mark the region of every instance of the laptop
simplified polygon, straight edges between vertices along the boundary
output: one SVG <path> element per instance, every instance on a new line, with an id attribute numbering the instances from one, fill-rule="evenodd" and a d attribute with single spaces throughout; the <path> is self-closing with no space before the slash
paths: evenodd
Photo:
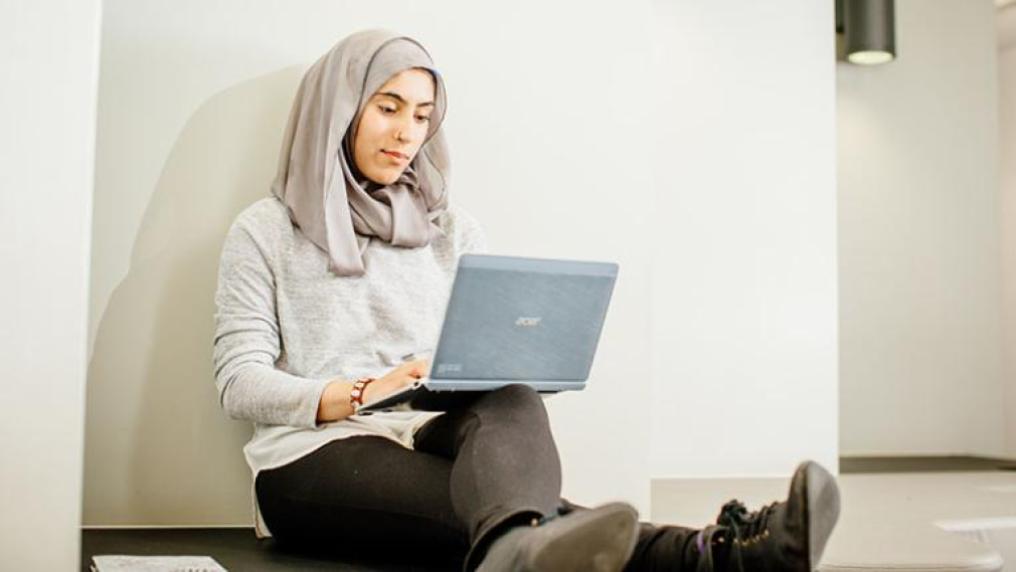
<path id="1" fill-rule="evenodd" d="M 443 411 L 466 404 L 484 392 L 513 383 L 525 384 L 544 394 L 583 390 L 590 372 L 618 272 L 617 263 L 533 258 L 478 254 L 462 254 L 459 260 L 441 331 L 433 353 L 429 375 L 400 390 L 359 407 L 355 414 L 366 415 L 383 411 Z"/>

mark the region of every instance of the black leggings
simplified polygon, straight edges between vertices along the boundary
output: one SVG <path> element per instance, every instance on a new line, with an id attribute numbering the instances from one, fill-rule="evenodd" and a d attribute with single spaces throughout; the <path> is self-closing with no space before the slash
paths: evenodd
<path id="1" fill-rule="evenodd" d="M 478 565 L 489 542 L 506 526 L 527 522 L 532 518 L 586 509 L 561 498 L 561 465 L 541 396 L 529 386 L 515 384 L 480 394 L 466 405 L 433 418 L 415 433 L 414 451 L 380 436 L 358 436 L 335 440 L 286 465 L 259 472 L 255 485 L 261 514 L 276 540 L 281 543 L 344 544 L 372 551 L 422 548 L 444 550 L 464 555 L 463 568 L 470 572 Z M 640 523 L 640 539 L 628 570 L 678 569 L 693 530 Z"/>

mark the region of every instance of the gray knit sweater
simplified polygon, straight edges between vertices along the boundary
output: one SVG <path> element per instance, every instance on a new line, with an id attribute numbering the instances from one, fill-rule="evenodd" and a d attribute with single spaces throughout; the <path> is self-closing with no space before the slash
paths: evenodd
<path id="1" fill-rule="evenodd" d="M 256 202 L 238 215 L 229 230 L 222 249 L 215 302 L 214 369 L 220 404 L 231 418 L 253 421 L 254 433 L 243 452 L 255 478 L 260 470 L 280 466 L 307 454 L 330 441 L 356 435 L 381 435 L 412 449 L 413 431 L 438 413 L 392 412 L 316 424 L 316 414 L 321 394 L 330 379 L 382 375 L 400 363 L 402 355 L 435 349 L 459 254 L 486 251 L 485 235 L 475 218 L 453 204 L 437 220 L 445 235 L 420 248 L 396 247 L 376 238 L 370 242 L 364 255 L 366 274 L 360 277 L 337 277 L 328 272 L 328 258 L 291 223 L 284 205 L 272 196 Z M 271 535 L 260 516 L 252 487 L 255 526 L 258 538 Z"/>

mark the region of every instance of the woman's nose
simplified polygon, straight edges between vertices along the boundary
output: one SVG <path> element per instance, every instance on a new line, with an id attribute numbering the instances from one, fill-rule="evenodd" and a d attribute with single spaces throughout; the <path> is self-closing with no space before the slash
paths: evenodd
<path id="1" fill-rule="evenodd" d="M 404 143 L 409 142 L 411 138 L 412 126 L 412 118 L 406 118 L 408 119 L 403 119 L 397 122 L 395 126 L 395 136 L 398 141 Z"/>

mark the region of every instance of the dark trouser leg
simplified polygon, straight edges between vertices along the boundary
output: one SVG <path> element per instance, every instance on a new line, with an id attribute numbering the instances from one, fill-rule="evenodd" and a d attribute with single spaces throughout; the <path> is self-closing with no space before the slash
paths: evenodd
<path id="1" fill-rule="evenodd" d="M 372 553 L 387 555 L 410 552 L 414 548 L 426 548 L 428 553 L 445 552 L 461 557 L 468 549 L 467 531 L 452 508 L 448 484 L 453 463 L 444 458 L 407 449 L 391 440 L 377 436 L 357 436 L 331 442 L 295 461 L 281 467 L 259 472 L 255 484 L 259 505 L 266 523 L 279 545 L 293 545 L 316 550 L 350 552 L 359 556 Z"/>
<path id="2" fill-rule="evenodd" d="M 506 526 L 528 522 L 531 518 L 556 514 L 561 501 L 561 465 L 542 398 L 534 389 L 523 385 L 511 385 L 481 394 L 467 405 L 441 415 L 430 421 L 417 432 L 414 446 L 416 450 L 438 455 L 453 461 L 450 478 L 451 502 L 455 512 L 468 529 L 471 548 L 464 567 L 471 571 L 480 562 L 488 544 Z"/>
<path id="3" fill-rule="evenodd" d="M 641 521 L 638 540 L 635 549 L 623 572 L 693 572 L 698 562 L 698 551 L 695 545 L 698 530 L 678 526 L 658 525 Z"/>

